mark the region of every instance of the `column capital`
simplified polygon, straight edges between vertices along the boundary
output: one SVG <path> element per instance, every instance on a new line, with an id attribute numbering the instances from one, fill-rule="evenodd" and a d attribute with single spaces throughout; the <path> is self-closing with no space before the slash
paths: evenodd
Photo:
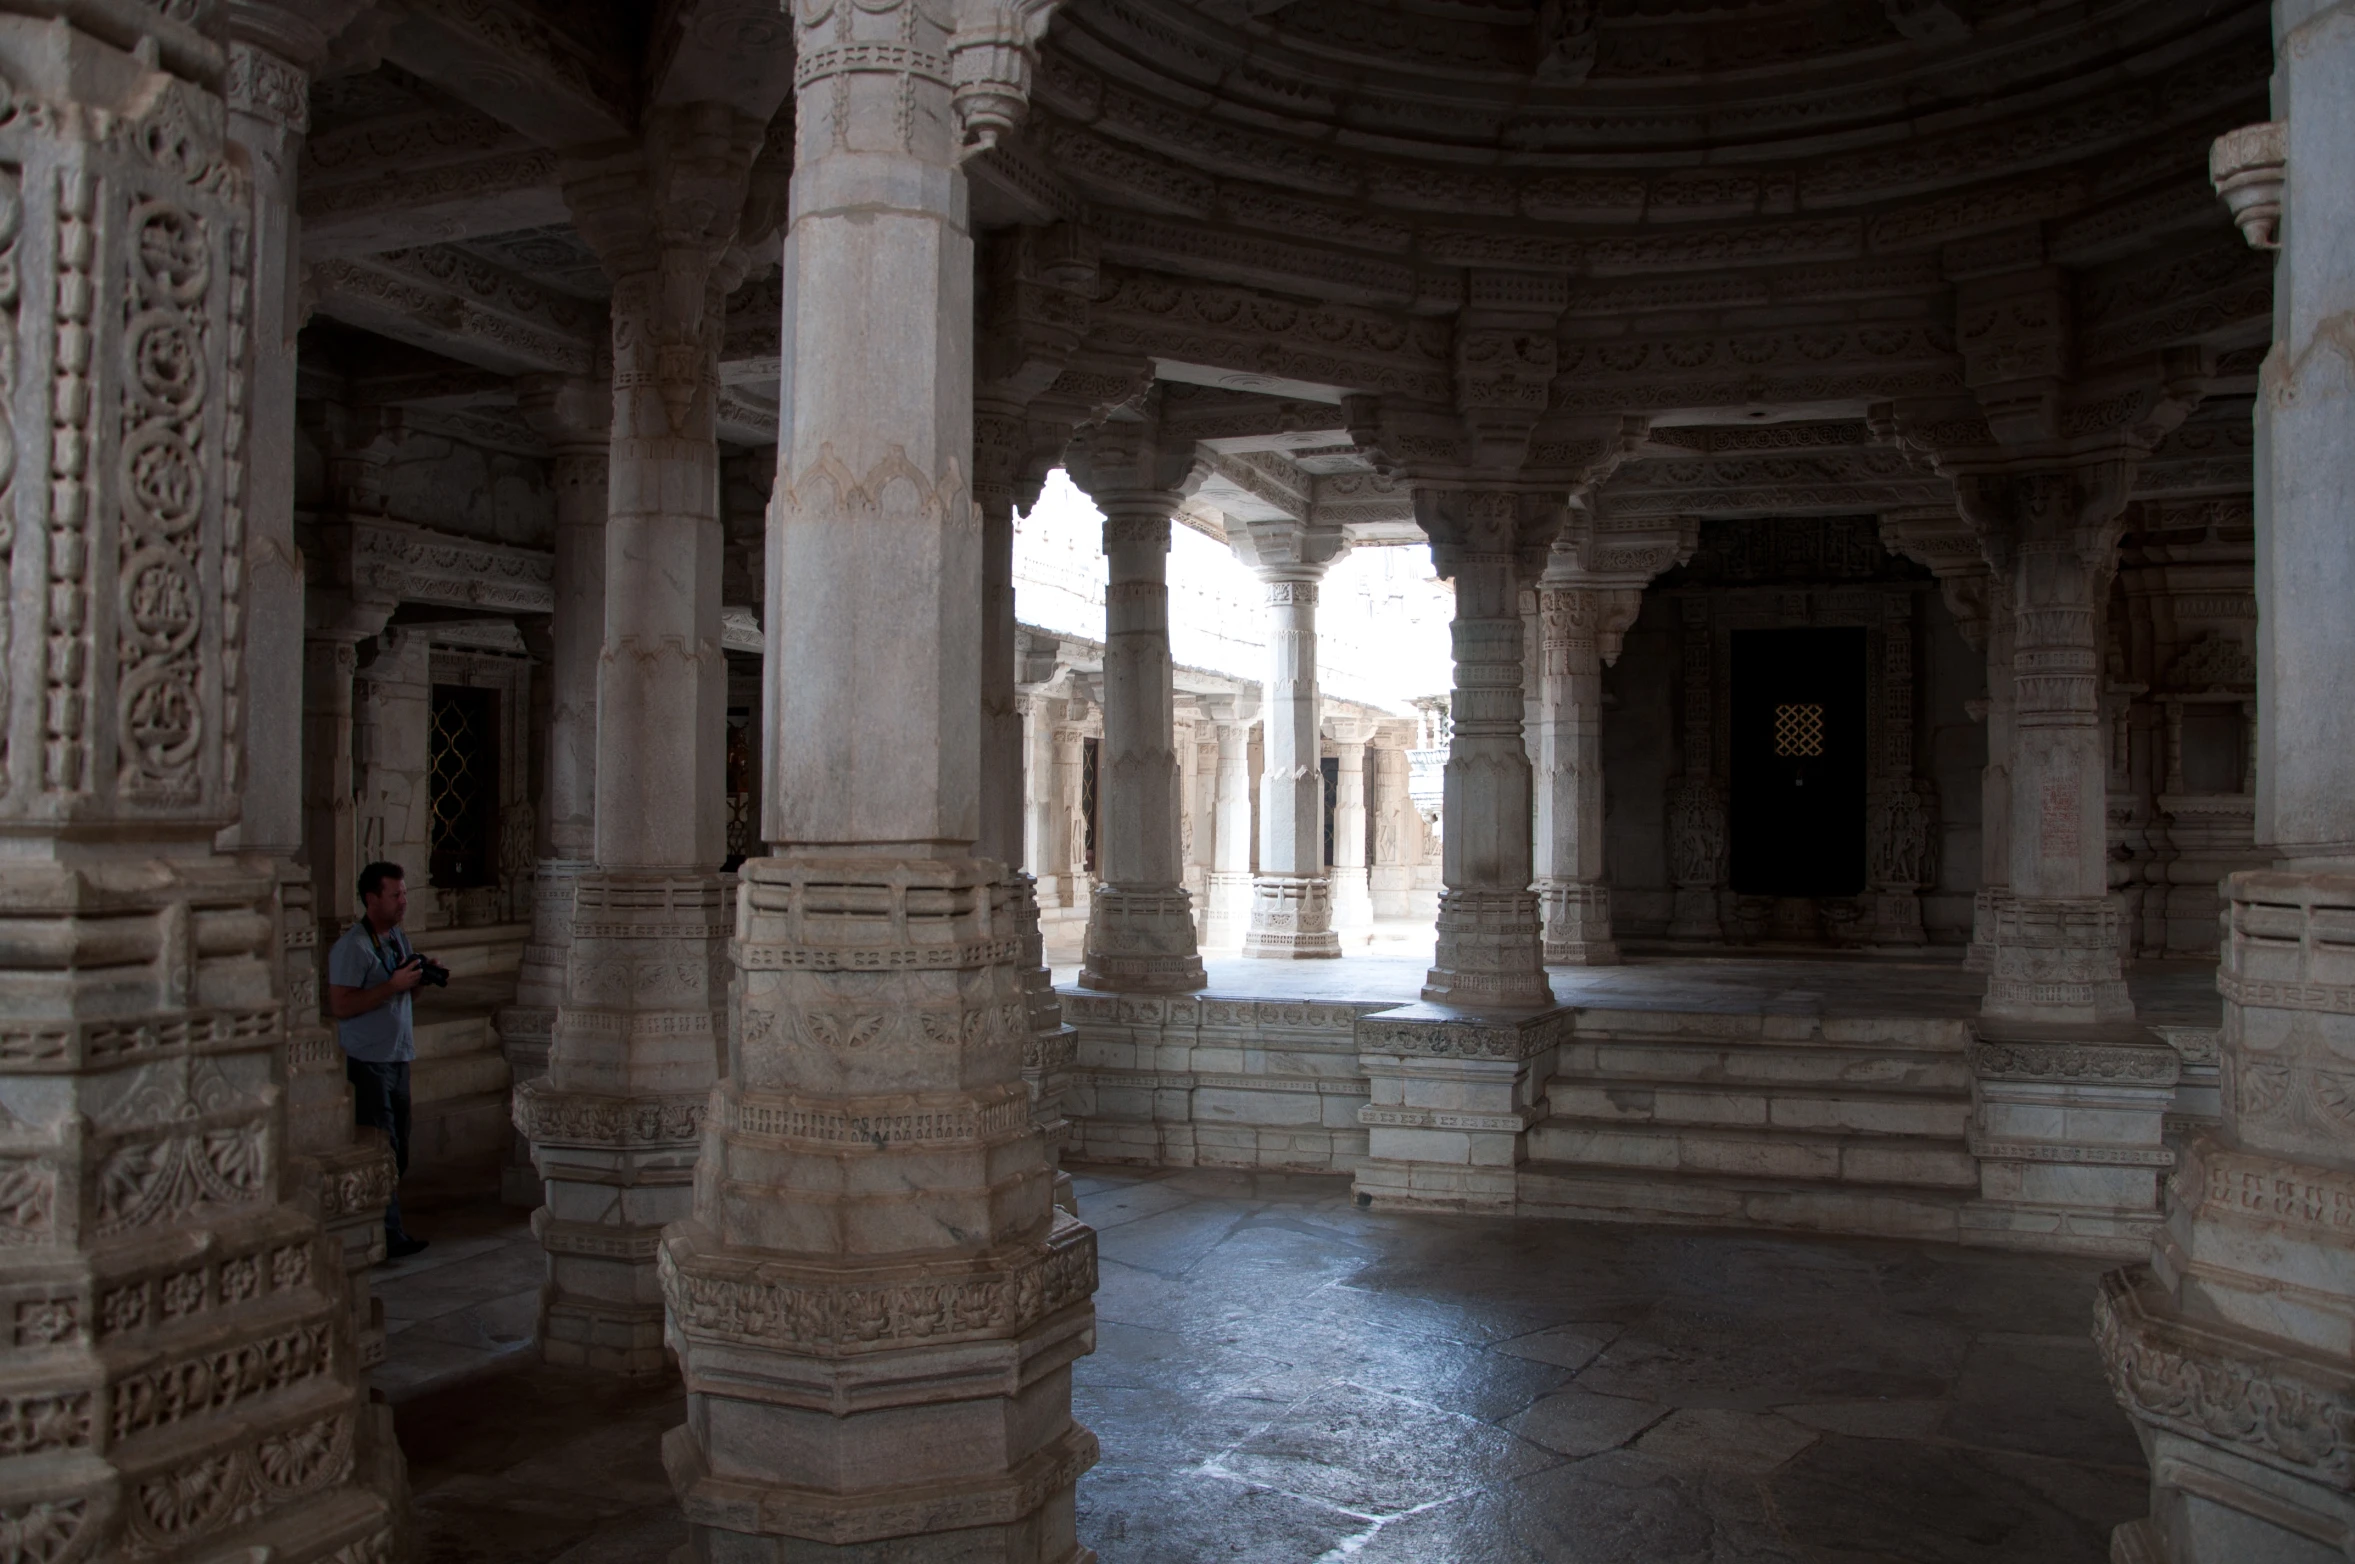
<path id="1" fill-rule="evenodd" d="M 1287 517 L 1229 523 L 1228 541 L 1237 559 L 1265 584 L 1314 585 L 1351 546 L 1340 524 L 1311 522 Z"/>
<path id="2" fill-rule="evenodd" d="M 299 136 L 308 132 L 308 81 L 327 61 L 331 41 L 365 9 L 371 0 L 228 0 L 227 19 L 230 43 L 223 93 L 231 110 L 268 120 Z"/>
<path id="3" fill-rule="evenodd" d="M 1514 485 L 1416 481 L 1414 492 L 1416 518 L 1431 544 L 1435 569 L 1441 578 L 1451 579 L 1470 563 L 1510 563 L 1517 578 L 1531 579 L 1543 570 L 1549 548 L 1563 524 L 1568 495 L 1563 491 Z"/>
<path id="4" fill-rule="evenodd" d="M 1197 487 L 1202 476 L 1192 440 L 1166 437 L 1160 423 L 1160 395 L 1150 390 L 1139 402 L 1077 432 L 1066 458 L 1067 470 L 1108 518 L 1147 522 L 1158 512 L 1164 541 L 1167 525 L 1181 501 Z M 1113 522 L 1107 521 L 1108 541 Z"/>
<path id="5" fill-rule="evenodd" d="M 514 383 L 515 404 L 526 423 L 561 454 L 605 454 L 610 444 L 613 415 L 613 389 L 608 381 L 579 376 L 536 374 L 517 377 Z"/>
<path id="6" fill-rule="evenodd" d="M 1324 737 L 1343 749 L 1361 749 L 1372 741 L 1382 726 L 1379 720 L 1361 715 L 1344 713 L 1327 713 L 1322 717 L 1321 730 Z"/>

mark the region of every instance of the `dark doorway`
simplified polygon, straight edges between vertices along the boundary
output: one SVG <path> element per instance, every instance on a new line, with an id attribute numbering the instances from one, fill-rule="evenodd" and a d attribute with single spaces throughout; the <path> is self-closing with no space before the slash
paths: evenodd
<path id="1" fill-rule="evenodd" d="M 1865 716 L 1865 631 L 1860 628 L 1735 631 L 1732 636 L 1731 885 L 1739 894 L 1800 897 L 1852 896 L 1864 890 L 1866 773 Z"/>

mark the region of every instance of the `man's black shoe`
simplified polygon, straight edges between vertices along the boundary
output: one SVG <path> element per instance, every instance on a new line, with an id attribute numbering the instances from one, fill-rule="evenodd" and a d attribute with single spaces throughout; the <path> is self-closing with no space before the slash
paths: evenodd
<path id="1" fill-rule="evenodd" d="M 388 1237 L 386 1245 L 386 1259 L 391 1260 L 403 1259 L 416 1254 L 428 1247 L 429 1240 L 403 1235 L 398 1237 Z"/>

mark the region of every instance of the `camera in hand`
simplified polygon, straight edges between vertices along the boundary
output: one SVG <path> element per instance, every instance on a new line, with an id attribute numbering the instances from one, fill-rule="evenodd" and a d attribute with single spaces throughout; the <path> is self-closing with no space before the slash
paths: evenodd
<path id="1" fill-rule="evenodd" d="M 415 966 L 420 969 L 422 986 L 446 987 L 450 979 L 450 972 L 447 967 L 421 954 L 413 953 L 403 966 Z"/>

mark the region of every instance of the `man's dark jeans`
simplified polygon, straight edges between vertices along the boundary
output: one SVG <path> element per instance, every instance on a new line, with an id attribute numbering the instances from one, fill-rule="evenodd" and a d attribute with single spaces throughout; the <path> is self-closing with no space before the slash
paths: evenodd
<path id="1" fill-rule="evenodd" d="M 347 1077 L 354 1089 L 355 1123 L 384 1130 L 389 1139 L 398 1175 L 405 1176 L 409 1158 L 411 1115 L 410 1062 L 378 1063 L 346 1057 Z M 405 1234 L 396 1188 L 385 1212 L 385 1226 L 388 1239 L 401 1239 Z"/>

